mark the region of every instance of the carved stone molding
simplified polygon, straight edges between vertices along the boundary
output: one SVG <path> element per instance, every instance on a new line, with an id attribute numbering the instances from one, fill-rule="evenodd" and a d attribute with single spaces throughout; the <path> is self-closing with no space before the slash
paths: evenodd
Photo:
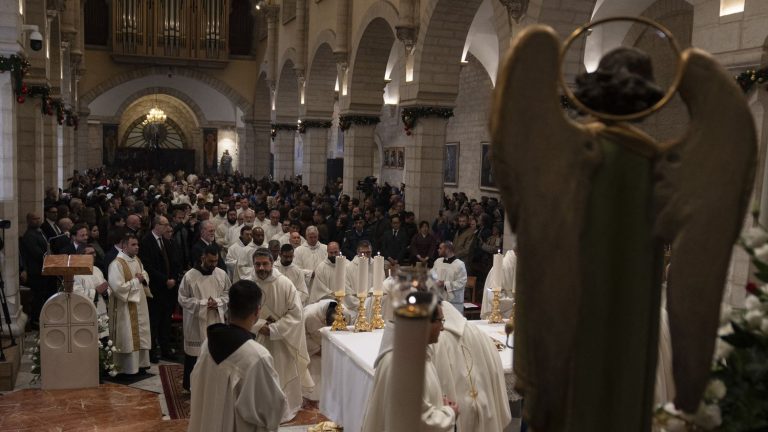
<path id="1" fill-rule="evenodd" d="M 412 54 L 415 48 L 417 40 L 418 34 L 418 27 L 402 26 L 396 26 L 396 31 L 397 39 L 403 42 L 406 51 L 408 55 Z"/>
<path id="2" fill-rule="evenodd" d="M 527 11 L 529 3 L 529 0 L 499 0 L 502 5 L 506 7 L 509 17 L 518 24 L 523 15 L 525 15 Z"/>

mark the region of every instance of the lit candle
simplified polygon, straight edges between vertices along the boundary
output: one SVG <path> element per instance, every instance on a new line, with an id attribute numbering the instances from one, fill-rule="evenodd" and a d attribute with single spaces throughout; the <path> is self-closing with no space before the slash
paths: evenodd
<path id="1" fill-rule="evenodd" d="M 493 261 L 494 282 L 491 289 L 495 292 L 501 291 L 501 289 L 503 278 L 503 256 L 500 252 L 496 254 L 494 254 Z"/>
<path id="2" fill-rule="evenodd" d="M 369 259 L 363 255 L 359 256 L 357 290 L 358 295 L 362 296 L 367 294 L 369 287 Z"/>
<path id="3" fill-rule="evenodd" d="M 335 295 L 338 297 L 343 297 L 345 294 L 346 268 L 347 261 L 345 257 L 341 255 L 336 257 L 335 270 L 333 278 L 333 282 L 335 290 Z"/>
<path id="4" fill-rule="evenodd" d="M 383 295 L 384 266 L 384 258 L 379 254 L 373 258 L 373 295 Z"/>

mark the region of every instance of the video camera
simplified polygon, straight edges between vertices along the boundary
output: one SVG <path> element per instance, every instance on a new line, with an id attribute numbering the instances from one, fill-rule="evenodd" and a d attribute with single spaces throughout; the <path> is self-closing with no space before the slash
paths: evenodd
<path id="1" fill-rule="evenodd" d="M 375 184 L 378 178 L 371 176 L 367 176 L 366 178 L 357 182 L 357 186 L 356 190 L 357 190 L 367 195 L 373 194 Z"/>

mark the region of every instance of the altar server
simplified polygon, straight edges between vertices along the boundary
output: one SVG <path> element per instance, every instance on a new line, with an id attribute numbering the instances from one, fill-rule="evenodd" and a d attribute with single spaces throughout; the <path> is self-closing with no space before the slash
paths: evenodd
<path id="1" fill-rule="evenodd" d="M 74 275 L 73 292 L 81 295 L 94 302 L 99 320 L 101 322 L 108 323 L 107 310 L 107 304 L 104 296 L 108 291 L 109 285 L 100 269 L 94 265 L 92 275 Z M 96 250 L 89 245 L 84 248 L 84 254 L 94 256 Z M 107 337 L 109 334 L 107 324 L 99 334 L 99 338 Z"/>
<path id="2" fill-rule="evenodd" d="M 252 242 L 252 227 L 246 225 L 240 228 L 240 236 L 237 242 L 231 245 L 228 249 L 225 262 L 229 276 L 234 283 L 242 279 L 247 279 L 252 280 L 254 271 L 253 267 L 252 258 L 253 253 L 257 249 Z"/>
<path id="3" fill-rule="evenodd" d="M 467 281 L 467 273 L 465 263 L 456 257 L 453 243 L 449 241 L 445 241 L 439 245 L 439 258 L 434 262 L 433 269 L 437 276 L 437 286 L 441 289 L 444 296 L 462 315 L 464 311 L 464 292 Z"/>
<path id="4" fill-rule="evenodd" d="M 293 283 L 299 294 L 302 303 L 302 307 L 307 304 L 309 293 L 306 285 L 303 271 L 295 264 L 294 257 L 294 247 L 291 245 L 282 245 L 280 255 L 280 260 L 274 263 L 274 267 L 282 274 L 287 277 Z"/>

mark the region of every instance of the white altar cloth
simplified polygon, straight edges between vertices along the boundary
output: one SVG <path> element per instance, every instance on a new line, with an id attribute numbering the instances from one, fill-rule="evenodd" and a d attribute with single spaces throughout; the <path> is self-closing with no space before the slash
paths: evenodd
<path id="1" fill-rule="evenodd" d="M 323 336 L 322 347 L 322 373 L 320 403 L 320 412 L 333 421 L 343 426 L 345 431 L 359 432 L 362 426 L 364 413 L 372 390 L 374 371 L 373 365 L 378 353 L 383 333 L 383 329 L 365 333 L 343 332 L 331 332 L 329 326 L 320 330 Z M 495 340 L 504 343 L 506 338 L 503 324 L 489 324 L 485 321 L 469 321 L 469 325 L 475 325 Z M 514 383 L 514 376 L 512 372 L 512 349 L 507 348 L 499 352 L 510 397 L 517 398 L 510 390 Z"/>

